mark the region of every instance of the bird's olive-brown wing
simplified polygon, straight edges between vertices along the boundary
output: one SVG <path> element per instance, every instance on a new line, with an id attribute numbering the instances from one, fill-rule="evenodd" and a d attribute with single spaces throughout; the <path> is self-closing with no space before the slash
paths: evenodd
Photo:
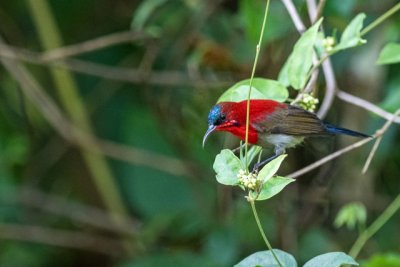
<path id="1" fill-rule="evenodd" d="M 257 131 L 268 134 L 282 134 L 298 136 L 317 135 L 325 135 L 329 134 L 326 129 L 323 122 L 313 113 L 307 111 L 301 108 L 289 105 L 284 108 L 280 108 L 276 109 L 273 113 L 269 114 L 264 117 L 259 118 L 253 121 L 252 125 Z"/>

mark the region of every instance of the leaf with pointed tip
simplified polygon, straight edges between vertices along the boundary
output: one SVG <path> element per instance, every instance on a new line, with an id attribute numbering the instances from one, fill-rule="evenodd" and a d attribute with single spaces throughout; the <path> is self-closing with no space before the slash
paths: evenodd
<path id="1" fill-rule="evenodd" d="M 339 44 L 334 47 L 332 51 L 333 52 L 334 52 L 361 45 L 366 43 L 366 40 L 361 38 L 361 31 L 363 26 L 363 22 L 366 16 L 364 13 L 360 13 L 352 20 L 346 28 L 341 36 Z"/>
<path id="2" fill-rule="evenodd" d="M 216 173 L 216 178 L 219 183 L 226 185 L 237 185 L 239 181 L 238 180 L 237 175 L 239 171 L 242 168 L 240 159 L 229 149 L 224 149 L 217 155 L 214 162 L 213 167 Z"/>
<path id="3" fill-rule="evenodd" d="M 342 252 L 331 252 L 324 254 L 320 255 L 313 258 L 307 262 L 305 264 L 303 267 L 339 267 L 343 265 L 351 265 L 358 266 L 359 264 L 350 256 Z"/>
<path id="4" fill-rule="evenodd" d="M 281 155 L 275 159 L 266 164 L 260 171 L 258 175 L 258 179 L 259 179 L 265 183 L 268 180 L 277 172 L 281 164 L 287 155 L 288 154 L 285 154 Z"/>
<path id="5" fill-rule="evenodd" d="M 233 267 L 256 267 L 254 266 L 261 267 L 279 267 L 279 266 L 273 255 L 270 251 L 260 251 L 252 254 L 244 259 Z M 290 254 L 281 250 L 277 249 L 273 249 L 273 250 L 283 267 L 297 267 L 296 259 Z"/>
<path id="6" fill-rule="evenodd" d="M 380 65 L 389 64 L 399 63 L 400 61 L 400 44 L 394 43 L 389 43 L 383 48 L 379 55 L 378 59 L 376 63 Z"/>
<path id="7" fill-rule="evenodd" d="M 280 102 L 284 102 L 288 97 L 288 92 L 286 87 L 279 82 L 274 80 L 267 79 L 261 78 L 254 78 L 253 80 L 251 94 L 251 99 L 271 99 Z M 246 79 L 237 83 L 224 92 L 218 100 L 217 103 L 225 101 L 229 101 L 238 102 L 248 99 L 248 94 L 250 86 L 250 79 Z"/>
<path id="8" fill-rule="evenodd" d="M 295 181 L 295 180 L 291 178 L 278 176 L 274 176 L 264 183 L 259 194 L 258 193 L 258 198 L 256 192 L 251 192 L 251 196 L 254 198 L 257 197 L 256 201 L 257 200 L 259 201 L 268 199 L 274 196 L 280 192 L 289 184 Z"/>
<path id="9" fill-rule="evenodd" d="M 289 83 L 292 87 L 296 89 L 300 89 L 304 87 L 306 83 L 309 76 L 309 72 L 312 66 L 312 61 L 314 53 L 314 47 L 317 40 L 318 31 L 320 24 L 321 26 L 322 19 L 320 19 L 302 35 L 296 43 L 290 56 L 282 69 L 278 80 L 285 84 Z"/>

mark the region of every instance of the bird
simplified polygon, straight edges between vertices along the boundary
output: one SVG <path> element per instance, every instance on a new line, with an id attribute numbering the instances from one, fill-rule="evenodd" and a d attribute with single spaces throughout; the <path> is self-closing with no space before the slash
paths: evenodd
<path id="1" fill-rule="evenodd" d="M 297 106 L 266 99 L 251 99 L 250 104 L 248 136 L 248 143 L 266 148 L 269 144 L 274 146 L 274 155 L 265 160 L 254 165 L 253 172 L 256 172 L 265 164 L 285 153 L 287 148 L 291 148 L 303 142 L 306 137 L 317 136 L 332 136 L 340 134 L 364 138 L 369 138 L 372 136 L 345 128 L 338 127 L 327 123 L 318 118 L 316 114 Z M 220 131 L 229 132 L 245 142 L 246 136 L 246 127 L 247 99 L 239 102 L 221 102 L 213 106 L 208 115 L 208 128 L 203 138 L 203 148 L 210 134 L 215 131 Z"/>

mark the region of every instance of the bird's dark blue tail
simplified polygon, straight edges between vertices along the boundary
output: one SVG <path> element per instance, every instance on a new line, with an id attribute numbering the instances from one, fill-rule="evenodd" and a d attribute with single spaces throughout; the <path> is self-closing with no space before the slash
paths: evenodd
<path id="1" fill-rule="evenodd" d="M 343 134 L 358 137 L 362 137 L 367 138 L 372 136 L 365 134 L 351 130 L 334 126 L 329 124 L 325 124 L 326 129 L 328 133 L 333 134 Z"/>

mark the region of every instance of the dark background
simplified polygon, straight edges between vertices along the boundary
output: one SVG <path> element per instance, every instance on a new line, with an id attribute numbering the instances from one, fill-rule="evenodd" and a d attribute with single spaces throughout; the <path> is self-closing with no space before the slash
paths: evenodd
<path id="1" fill-rule="evenodd" d="M 59 93 L 52 71 L 57 68 L 50 62 L 24 63 L 28 71 L 63 112 L 74 124 L 79 125 L 80 118 L 87 118 L 96 137 L 121 144 L 113 155 L 94 154 L 105 160 L 90 168 L 81 151 L 91 151 L 63 138 L 4 67 L 0 72 L 0 266 L 196 266 L 230 266 L 255 251 L 266 250 L 243 191 L 217 184 L 212 167 L 215 155 L 223 148 L 238 146 L 237 140 L 225 134 L 213 134 L 204 148 L 200 147 L 208 112 L 221 93 L 234 83 L 250 76 L 264 8 L 264 1 L 205 1 L 197 0 L 155 1 L 53 0 L 48 3 L 63 45 L 75 44 L 105 35 L 129 30 L 141 36 L 133 41 L 74 56 L 78 60 L 102 64 L 109 76 L 128 70 L 128 81 L 115 77 L 71 72 L 78 98 L 84 109 L 75 106 L 75 100 Z M 351 201 L 360 201 L 366 206 L 368 213 L 367 225 L 371 223 L 400 191 L 400 146 L 398 126 L 394 124 L 387 132 L 367 173 L 362 175 L 361 170 L 371 148 L 369 144 L 342 156 L 299 178 L 278 195 L 257 205 L 266 233 L 273 245 L 294 255 L 300 263 L 321 253 L 332 251 L 348 251 L 358 235 L 357 231 L 334 227 L 333 222 L 340 207 Z M 400 86 L 399 65 L 377 66 L 375 62 L 382 47 L 390 41 L 398 42 L 400 38 L 400 16 L 396 14 L 366 36 L 366 45 L 339 53 L 332 58 L 338 86 L 343 90 L 367 100 L 391 112 L 400 107 Z M 281 1 L 272 0 L 264 42 L 256 76 L 275 79 L 299 35 Z M 8 45 L 40 53 L 47 50 L 38 32 L 38 22 L 32 18 L 32 6 L 26 1 L 1 1 L 0 6 L 0 34 Z M 367 13 L 366 25 L 393 6 L 397 1 L 352 0 L 348 1 L 327 1 L 323 11 L 325 32 L 330 35 L 335 28 L 340 33 L 358 12 Z M 291 150 L 279 174 L 287 174 L 357 140 L 351 137 L 324 138 L 308 139 L 303 146 Z M 384 120 L 360 108 L 336 99 L 326 119 L 330 123 L 371 134 L 383 125 Z M 400 254 L 399 231 L 400 217 L 398 213 L 369 241 L 360 255 L 361 260 L 388 252 Z M 93 168 L 99 170 L 110 169 L 112 186 L 100 193 L 98 180 L 94 179 Z M 120 210 L 108 201 L 115 192 L 123 205 L 120 209 L 131 222 L 117 223 L 106 214 Z M 309 26 L 306 4 L 302 1 L 294 1 L 305 23 Z M 324 80 L 320 77 L 318 98 L 323 99 Z M 66 62 L 74 67 L 78 62 Z M 89 72 L 95 68 L 84 66 Z"/>

